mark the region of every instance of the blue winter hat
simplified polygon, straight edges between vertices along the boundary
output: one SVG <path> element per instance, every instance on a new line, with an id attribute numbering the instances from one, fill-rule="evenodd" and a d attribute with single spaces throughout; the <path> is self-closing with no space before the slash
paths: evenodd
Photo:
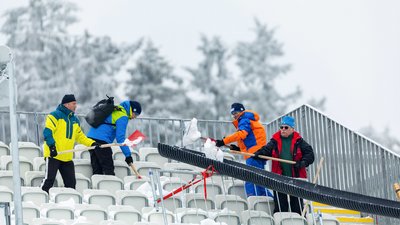
<path id="1" fill-rule="evenodd" d="M 135 101 L 130 101 L 131 109 L 132 109 L 132 113 L 134 113 L 138 115 L 142 114 L 141 113 L 141 106 L 139 102 Z"/>
<path id="2" fill-rule="evenodd" d="M 293 128 L 295 127 L 295 119 L 293 117 L 289 116 L 284 116 L 281 121 L 281 125 L 287 125 Z"/>
<path id="3" fill-rule="evenodd" d="M 231 114 L 233 114 L 237 112 L 241 112 L 245 110 L 244 106 L 240 103 L 233 103 L 231 106 Z"/>

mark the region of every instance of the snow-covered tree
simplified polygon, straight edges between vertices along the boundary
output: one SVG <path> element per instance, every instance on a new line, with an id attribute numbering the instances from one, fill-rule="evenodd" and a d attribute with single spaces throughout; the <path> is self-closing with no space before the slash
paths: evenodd
<path id="1" fill-rule="evenodd" d="M 134 67 L 128 70 L 130 77 L 126 85 L 126 94 L 129 99 L 139 101 L 143 107 L 143 114 L 148 116 L 171 117 L 176 118 L 184 115 L 187 108 L 188 99 L 186 98 L 185 91 L 179 88 L 183 81 L 174 73 L 174 69 L 164 57 L 160 55 L 158 48 L 151 41 L 147 41 L 146 47 L 145 47 L 136 61 Z"/>
<path id="2" fill-rule="evenodd" d="M 229 50 L 221 40 L 217 37 L 210 39 L 203 35 L 201 39 L 201 45 L 197 48 L 202 54 L 203 58 L 196 68 L 185 68 L 192 76 L 191 89 L 195 92 L 199 93 L 198 99 L 193 99 L 193 101 L 197 102 L 196 112 L 198 117 L 210 119 L 222 119 L 229 115 L 230 105 L 232 103 L 233 99 L 232 93 L 235 88 L 235 80 L 230 76 L 232 75 L 227 68 L 227 63 L 229 59 Z"/>
<path id="3" fill-rule="evenodd" d="M 275 85 L 276 79 L 285 74 L 290 70 L 291 66 L 288 64 L 280 64 L 276 62 L 284 54 L 282 49 L 283 45 L 276 40 L 274 30 L 268 29 L 267 25 L 261 23 L 255 19 L 256 26 L 254 30 L 255 34 L 255 39 L 249 42 L 240 42 L 237 46 L 234 52 L 237 65 L 240 71 L 240 79 L 235 89 L 235 96 L 242 101 L 244 105 L 259 113 L 262 121 L 268 121 L 286 112 L 288 106 L 298 99 L 301 94 L 300 88 L 297 87 L 295 90 L 289 92 L 286 90 L 282 91 L 277 89 Z"/>
<path id="4" fill-rule="evenodd" d="M 16 75 L 18 87 L 18 108 L 23 110 L 38 111 L 49 109 L 51 103 L 54 108 L 56 98 L 58 102 L 62 95 L 58 93 L 70 90 L 69 83 L 64 81 L 68 79 L 65 72 L 71 64 L 70 49 L 68 45 L 72 43 L 71 39 L 67 34 L 66 30 L 69 25 L 77 21 L 74 13 L 77 9 L 75 5 L 67 2 L 58 0 L 54 1 L 46 0 L 30 0 L 29 6 L 16 8 L 8 11 L 3 16 L 7 18 L 0 31 L 9 37 L 7 44 L 13 49 L 15 61 L 17 66 Z"/>
<path id="5" fill-rule="evenodd" d="M 108 95 L 111 96 L 115 96 L 115 91 L 118 87 L 115 75 L 120 71 L 122 67 L 141 45 L 141 40 L 140 40 L 133 44 L 125 45 L 118 45 L 112 42 L 112 40 L 108 36 L 100 37 L 91 36 L 87 30 L 84 35 L 76 38 L 74 45 L 75 52 L 74 57 L 77 60 L 74 68 L 71 72 L 77 73 L 74 75 L 75 79 L 75 92 L 83 108 L 87 108 Z"/>
<path id="6" fill-rule="evenodd" d="M 94 37 L 87 32 L 81 36 L 70 35 L 67 31 L 68 27 L 79 19 L 74 15 L 78 8 L 71 2 L 60 0 L 29 0 L 29 6 L 21 7 L 10 10 L 3 15 L 6 20 L 0 31 L 9 37 L 7 44 L 13 49 L 17 68 L 16 73 L 18 88 L 18 109 L 29 111 L 47 111 L 55 108 L 64 94 L 73 93 L 77 96 L 80 106 L 78 110 L 83 109 L 87 106 L 95 104 L 100 98 L 104 98 L 105 94 L 114 95 L 115 82 L 113 77 L 138 47 L 140 42 L 130 45 L 119 46 L 113 43 L 109 37 Z"/>

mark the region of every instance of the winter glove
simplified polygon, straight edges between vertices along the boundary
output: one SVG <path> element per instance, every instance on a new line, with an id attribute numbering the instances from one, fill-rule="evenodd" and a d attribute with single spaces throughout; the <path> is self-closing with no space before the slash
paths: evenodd
<path id="1" fill-rule="evenodd" d="M 229 147 L 231 149 L 229 150 L 240 151 L 240 148 L 236 145 L 231 144 Z"/>
<path id="2" fill-rule="evenodd" d="M 262 158 L 259 158 L 260 155 L 266 155 L 266 149 L 263 149 L 267 146 L 264 146 L 255 152 L 253 157 L 251 157 L 258 160 Z"/>
<path id="3" fill-rule="evenodd" d="M 298 169 L 306 167 L 306 162 L 304 161 L 296 161 L 296 164 L 293 166 L 297 169 Z"/>
<path id="4" fill-rule="evenodd" d="M 219 147 L 226 145 L 225 144 L 223 140 L 216 140 L 216 146 Z"/>
<path id="5" fill-rule="evenodd" d="M 58 154 L 56 148 L 56 147 L 57 146 L 53 145 L 49 147 L 50 149 L 50 157 L 52 157 L 52 158 L 57 156 Z"/>
<path id="6" fill-rule="evenodd" d="M 125 162 L 129 165 L 133 163 L 133 158 L 130 156 L 129 156 L 125 158 Z"/>
<path id="7" fill-rule="evenodd" d="M 260 159 L 259 156 L 262 155 L 261 149 L 256 152 L 254 154 L 253 158 L 259 160 Z"/>
<path id="8" fill-rule="evenodd" d="M 102 144 L 97 142 L 93 142 L 91 146 L 95 146 L 95 149 L 99 149 Z"/>

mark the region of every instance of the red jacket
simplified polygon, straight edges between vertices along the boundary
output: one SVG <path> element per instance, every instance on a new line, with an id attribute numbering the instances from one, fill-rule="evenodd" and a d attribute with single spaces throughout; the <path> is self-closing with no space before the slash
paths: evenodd
<path id="1" fill-rule="evenodd" d="M 314 159 L 314 155 L 312 147 L 302 138 L 298 132 L 294 131 L 290 150 L 293 156 L 293 161 L 305 161 L 307 166 L 313 163 Z M 267 145 L 260 149 L 262 155 L 273 156 L 271 157 L 279 158 L 282 150 L 282 142 L 280 130 L 273 135 L 271 139 L 267 144 Z M 297 171 L 293 165 L 292 170 L 293 177 L 307 178 L 307 173 L 305 167 L 301 168 Z M 282 174 L 282 169 L 279 161 L 272 160 L 272 172 L 279 174 Z"/>

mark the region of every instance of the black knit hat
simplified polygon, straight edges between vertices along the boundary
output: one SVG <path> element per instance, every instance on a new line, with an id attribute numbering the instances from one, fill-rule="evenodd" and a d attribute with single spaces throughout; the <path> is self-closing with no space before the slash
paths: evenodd
<path id="1" fill-rule="evenodd" d="M 72 94 L 68 94 L 64 96 L 61 102 L 61 104 L 65 104 L 71 102 L 76 101 L 75 96 Z"/>
<path id="2" fill-rule="evenodd" d="M 233 103 L 231 106 L 231 114 L 235 113 L 236 112 L 241 112 L 245 110 L 244 106 L 240 103 Z"/>
<path id="3" fill-rule="evenodd" d="M 131 109 L 132 107 L 132 112 L 138 115 L 142 114 L 141 113 L 141 106 L 139 102 L 135 101 L 130 101 Z"/>

